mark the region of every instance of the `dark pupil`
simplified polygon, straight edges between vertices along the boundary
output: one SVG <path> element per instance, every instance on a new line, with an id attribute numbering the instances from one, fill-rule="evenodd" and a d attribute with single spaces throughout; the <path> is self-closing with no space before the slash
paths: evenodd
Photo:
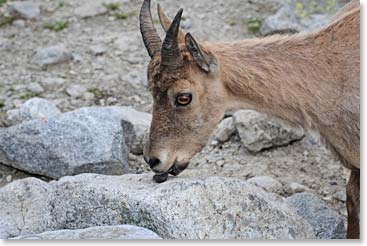
<path id="1" fill-rule="evenodd" d="M 178 98 L 177 102 L 182 105 L 188 105 L 186 104 L 190 103 L 191 99 L 191 95 L 189 94 L 186 95 L 186 94 L 182 95 L 179 95 Z"/>
<path id="2" fill-rule="evenodd" d="M 189 98 L 185 96 L 181 96 L 183 97 L 180 97 L 180 101 L 185 103 L 189 101 Z"/>

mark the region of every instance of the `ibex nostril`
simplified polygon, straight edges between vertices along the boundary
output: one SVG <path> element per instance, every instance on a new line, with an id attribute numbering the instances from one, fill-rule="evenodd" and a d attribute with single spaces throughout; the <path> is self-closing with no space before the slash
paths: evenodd
<path id="1" fill-rule="evenodd" d="M 150 158 L 148 163 L 150 167 L 151 169 L 152 167 L 152 169 L 160 164 L 160 160 L 156 158 Z"/>

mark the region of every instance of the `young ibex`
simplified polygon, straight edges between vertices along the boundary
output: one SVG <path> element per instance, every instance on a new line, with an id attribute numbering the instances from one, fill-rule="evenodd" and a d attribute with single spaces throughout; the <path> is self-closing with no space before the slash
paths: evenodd
<path id="1" fill-rule="evenodd" d="M 183 9 L 179 10 L 172 23 L 158 5 L 158 11 L 161 23 L 166 33 L 163 43 L 153 25 L 150 9 L 150 0 L 144 0 L 140 15 L 140 26 L 143 40 L 151 59 L 148 69 L 148 84 L 153 96 L 153 118 L 149 138 L 144 151 L 145 160 L 156 174 L 155 181 L 164 182 L 169 174 L 177 175 L 187 167 L 191 158 L 204 147 L 212 132 L 224 116 L 225 112 L 237 108 L 248 108 L 282 118 L 294 124 L 301 125 L 306 129 L 317 130 L 333 151 L 347 167 L 351 169 L 351 175 L 347 186 L 348 238 L 359 238 L 360 162 L 360 12 L 359 1 L 353 0 L 338 13 L 329 25 L 315 32 L 290 35 L 276 35 L 264 38 L 224 43 L 198 43 L 190 33 L 184 34 L 179 27 Z"/>

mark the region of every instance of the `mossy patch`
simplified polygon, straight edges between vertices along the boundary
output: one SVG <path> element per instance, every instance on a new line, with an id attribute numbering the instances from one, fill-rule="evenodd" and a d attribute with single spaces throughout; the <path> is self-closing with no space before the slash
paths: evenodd
<path id="1" fill-rule="evenodd" d="M 326 11 L 330 13 L 334 12 L 337 4 L 336 0 L 326 0 Z"/>
<path id="2" fill-rule="evenodd" d="M 50 31 L 59 32 L 63 30 L 69 26 L 69 22 L 68 21 L 64 21 L 60 20 L 62 21 L 58 21 L 47 23 L 46 22 L 43 26 L 44 28 L 50 30 Z"/>
<path id="3" fill-rule="evenodd" d="M 254 35 L 256 35 L 260 30 L 262 26 L 263 22 L 264 21 L 258 18 L 251 18 L 246 20 L 245 19 L 245 23 L 247 27 L 248 32 Z"/>
<path id="4" fill-rule="evenodd" d="M 116 11 L 120 9 L 120 4 L 118 3 L 103 3 L 103 6 L 109 11 Z"/>
<path id="5" fill-rule="evenodd" d="M 135 15 L 135 12 L 129 12 L 125 13 L 121 12 L 116 12 L 112 15 L 117 19 L 125 20 Z"/>
<path id="6" fill-rule="evenodd" d="M 336 10 L 337 4 L 336 0 L 325 0 L 321 1 L 311 0 L 306 5 L 304 2 L 298 1 L 300 2 L 295 2 L 295 12 L 299 17 L 302 21 L 307 19 L 311 16 L 309 15 L 327 13 L 332 14 L 337 11 Z"/>
<path id="7" fill-rule="evenodd" d="M 5 101 L 4 100 L 0 100 L 0 109 L 4 107 L 5 105 Z"/>
<path id="8" fill-rule="evenodd" d="M 88 92 L 92 93 L 97 98 L 101 98 L 103 97 L 103 93 L 100 89 L 96 88 L 90 88 L 92 89 L 88 89 Z"/>
<path id="9" fill-rule="evenodd" d="M 4 5 L 7 1 L 8 0 L 0 0 L 0 7 Z"/>
<path id="10" fill-rule="evenodd" d="M 30 92 L 26 92 L 28 93 L 25 93 L 19 96 L 19 99 L 26 100 L 36 97 L 38 97 L 41 95 L 38 93 Z"/>
<path id="11" fill-rule="evenodd" d="M 58 4 L 58 8 L 63 8 L 65 6 L 65 2 L 64 1 L 60 1 Z"/>
<path id="12" fill-rule="evenodd" d="M 0 27 L 3 26 L 10 24 L 12 24 L 12 22 L 16 19 L 12 16 L 6 16 L 0 15 Z"/>
<path id="13" fill-rule="evenodd" d="M 116 18 L 117 19 L 122 20 L 126 20 L 131 17 L 135 15 L 136 13 L 135 11 L 127 12 L 125 12 L 121 11 L 119 3 L 104 3 L 103 5 L 108 11 L 110 16 L 112 16 Z"/>
<path id="14" fill-rule="evenodd" d="M 295 12 L 301 19 L 301 20 L 305 19 L 308 15 L 308 14 L 305 7 L 303 3 L 299 2 L 296 2 L 295 5 Z"/>

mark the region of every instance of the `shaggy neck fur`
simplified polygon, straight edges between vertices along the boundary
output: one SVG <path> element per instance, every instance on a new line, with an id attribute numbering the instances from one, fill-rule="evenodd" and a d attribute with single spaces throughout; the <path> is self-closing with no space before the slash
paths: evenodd
<path id="1" fill-rule="evenodd" d="M 353 87 L 359 90 L 359 66 L 353 66 L 348 59 L 352 56 L 354 60 L 359 60 L 359 42 L 349 42 L 343 36 L 356 27 L 344 28 L 330 32 L 323 31 L 307 35 L 283 36 L 275 36 L 263 39 L 256 39 L 233 43 L 216 44 L 215 51 L 220 60 L 221 74 L 221 79 L 228 91 L 230 98 L 234 98 L 251 107 L 269 112 L 295 123 L 304 122 L 303 113 L 306 112 L 316 118 L 318 113 L 324 113 L 322 106 L 336 103 L 344 94 L 346 87 Z M 352 77 L 357 75 L 354 84 L 348 84 Z M 332 25 L 327 29 L 331 29 L 337 25 Z M 346 47 L 347 43 L 355 45 Z M 347 33 L 343 33 L 344 29 L 348 29 Z M 318 109 L 313 113 L 317 104 Z M 335 35 L 342 37 L 337 39 Z"/>
<path id="2" fill-rule="evenodd" d="M 324 99 L 328 91 L 333 87 L 341 87 L 335 83 L 335 74 L 330 74 L 334 65 L 332 59 L 329 63 L 320 51 L 312 48 L 317 41 L 315 37 L 296 36 L 294 37 L 278 36 L 260 40 L 253 40 L 230 44 L 225 44 L 215 51 L 220 58 L 221 70 L 221 78 L 227 90 L 231 104 L 235 101 L 240 102 L 241 106 L 247 106 L 280 117 L 297 124 L 305 122 L 305 118 L 308 112 L 312 110 L 314 105 L 320 104 L 320 100 Z M 326 64 L 320 67 L 320 63 Z"/>
<path id="3" fill-rule="evenodd" d="M 262 39 L 254 39 L 231 43 L 207 44 L 206 47 L 215 52 L 220 65 L 220 78 L 226 89 L 228 96 L 227 109 L 242 107 L 255 109 L 273 116 L 279 117 L 306 128 L 316 128 L 334 148 L 350 146 L 359 150 L 359 90 L 360 86 L 359 71 L 360 67 L 359 60 L 359 37 L 359 28 L 359 8 L 347 13 L 324 29 L 314 33 L 289 36 L 278 35 Z M 353 155 L 346 161 L 359 168 L 359 156 L 354 149 Z M 336 149 L 337 154 L 346 151 Z"/>

